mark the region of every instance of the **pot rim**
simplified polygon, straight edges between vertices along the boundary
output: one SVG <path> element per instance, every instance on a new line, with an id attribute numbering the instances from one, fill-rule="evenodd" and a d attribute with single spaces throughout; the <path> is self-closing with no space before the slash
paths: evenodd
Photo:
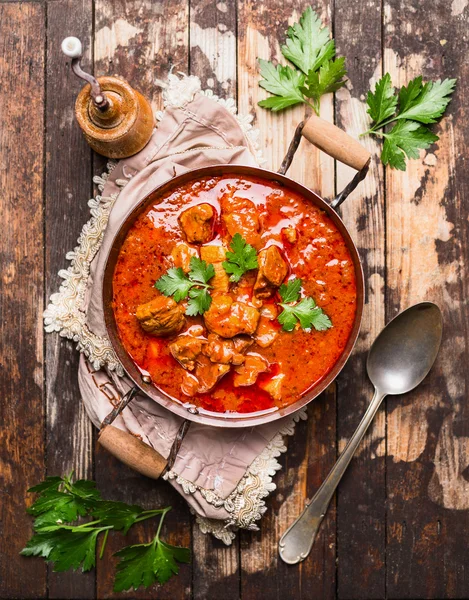
<path id="1" fill-rule="evenodd" d="M 162 406 L 181 417 L 199 423 L 219 427 L 249 427 L 268 423 L 295 413 L 304 407 L 323 392 L 338 376 L 351 354 L 359 334 L 364 305 L 364 276 L 358 251 L 343 221 L 331 206 L 317 194 L 303 185 L 284 175 L 258 167 L 229 164 L 222 164 L 193 169 L 170 179 L 157 186 L 142 199 L 125 217 L 114 237 L 106 259 L 102 287 L 103 310 L 106 329 L 113 348 L 127 375 L 143 393 Z M 356 312 L 351 332 L 343 351 L 329 372 L 308 392 L 295 402 L 283 408 L 276 408 L 250 413 L 218 413 L 200 408 L 189 402 L 183 403 L 166 394 L 151 383 L 146 383 L 142 378 L 143 374 L 125 349 L 119 337 L 112 307 L 114 270 L 121 247 L 131 227 L 140 214 L 152 203 L 175 188 L 186 183 L 209 176 L 229 176 L 230 174 L 240 176 L 257 177 L 280 184 L 310 200 L 326 212 L 340 232 L 351 255 L 356 277 Z"/>

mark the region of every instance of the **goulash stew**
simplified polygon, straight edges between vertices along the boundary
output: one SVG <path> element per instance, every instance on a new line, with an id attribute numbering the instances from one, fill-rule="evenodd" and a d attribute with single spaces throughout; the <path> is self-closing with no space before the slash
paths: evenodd
<path id="1" fill-rule="evenodd" d="M 113 308 L 121 342 L 140 370 L 150 376 L 155 386 L 172 398 L 216 412 L 235 411 L 245 413 L 290 405 L 309 391 L 327 375 L 342 353 L 352 330 L 356 308 L 356 283 L 353 263 L 343 238 L 328 216 L 309 201 L 276 183 L 256 178 L 230 176 L 206 178 L 181 186 L 141 214 L 131 228 L 121 248 L 113 279 Z"/>

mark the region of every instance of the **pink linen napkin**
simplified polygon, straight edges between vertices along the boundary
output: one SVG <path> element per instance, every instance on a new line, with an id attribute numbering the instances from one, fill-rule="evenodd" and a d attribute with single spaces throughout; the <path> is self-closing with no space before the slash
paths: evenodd
<path id="1" fill-rule="evenodd" d="M 111 211 L 100 250 L 91 264 L 82 310 L 86 313 L 86 326 L 98 339 L 106 337 L 102 306 L 101 286 L 105 261 L 115 233 L 127 215 L 144 196 L 161 183 L 190 169 L 209 165 L 230 163 L 256 166 L 256 161 L 248 140 L 235 117 L 219 103 L 197 93 L 191 101 L 180 107 L 168 107 L 149 143 L 139 154 L 119 162 L 109 175 L 102 193 L 102 197 L 117 197 Z M 265 509 L 263 499 L 275 486 L 270 482 L 278 463 L 266 459 L 266 448 L 269 457 L 278 455 L 284 448 L 280 433 L 291 432 L 293 420 L 287 417 L 266 425 L 240 429 L 220 429 L 193 423 L 181 446 L 174 464 L 166 478 L 184 497 L 198 516 L 199 523 L 204 531 L 209 531 L 229 544 L 235 527 L 257 528 L 255 524 Z M 134 433 L 164 456 L 168 454 L 182 419 L 143 395 L 138 395 L 113 424 Z M 79 370 L 79 385 L 88 415 L 97 427 L 132 384 L 128 378 L 109 368 L 109 349 L 103 359 L 105 366 L 96 369 L 82 353 Z"/>

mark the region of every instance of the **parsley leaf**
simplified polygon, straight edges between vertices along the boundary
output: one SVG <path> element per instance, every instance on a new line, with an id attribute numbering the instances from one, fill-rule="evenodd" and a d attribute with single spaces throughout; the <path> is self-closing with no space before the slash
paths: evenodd
<path id="1" fill-rule="evenodd" d="M 210 307 L 212 299 L 207 288 L 192 288 L 189 293 L 190 299 L 188 303 L 186 311 L 186 315 L 191 316 L 203 315 Z"/>
<path id="2" fill-rule="evenodd" d="M 418 78 L 420 85 L 420 92 L 416 94 L 418 82 L 410 82 L 402 97 L 402 88 L 400 98 L 400 111 L 397 118 L 402 119 L 409 119 L 426 124 L 435 123 L 443 114 L 446 108 L 449 103 L 456 84 L 456 79 L 447 79 L 443 81 L 439 80 L 435 82 L 428 82 L 422 85 L 422 77 Z"/>
<path id="3" fill-rule="evenodd" d="M 299 295 L 302 284 L 302 280 L 298 278 L 295 278 L 287 282 L 287 284 L 282 284 L 279 289 L 279 293 L 284 303 L 288 303 L 297 302 L 299 298 Z"/>
<path id="4" fill-rule="evenodd" d="M 52 531 L 42 531 L 34 535 L 29 541 L 26 546 L 20 553 L 25 556 L 41 556 L 54 563 L 54 571 L 65 571 L 72 568 L 75 570 L 82 566 L 82 571 L 87 571 L 95 566 L 96 558 L 96 543 L 98 535 L 107 528 L 93 528 L 87 529 L 59 527 Z"/>
<path id="5" fill-rule="evenodd" d="M 368 113 L 374 122 L 379 123 L 385 120 L 394 114 L 397 106 L 397 96 L 394 95 L 394 87 L 392 86 L 390 74 L 386 73 L 376 84 L 374 93 L 370 90 L 367 95 Z"/>
<path id="6" fill-rule="evenodd" d="M 50 490 L 55 490 L 57 491 L 59 487 L 64 481 L 62 477 L 54 476 L 48 476 L 44 481 L 39 484 L 28 489 L 27 491 L 33 493 L 38 493 Z"/>
<path id="7" fill-rule="evenodd" d="M 420 149 L 424 149 L 440 138 L 423 125 L 435 123 L 443 114 L 451 99 L 451 95 L 455 87 L 456 79 L 448 79 L 441 81 L 423 83 L 421 75 L 410 81 L 407 86 L 402 86 L 397 96 L 392 85 L 390 76 L 387 72 L 376 84 L 374 92 L 369 91 L 367 96 L 368 112 L 373 121 L 372 128 L 360 135 L 371 134 L 385 139 L 381 156 L 382 162 L 394 168 L 405 171 L 406 167 L 406 158 L 418 158 Z M 396 124 L 388 131 L 384 128 L 393 122 Z"/>
<path id="8" fill-rule="evenodd" d="M 112 526 L 114 530 L 121 530 L 125 536 L 131 526 L 138 522 L 162 513 L 164 509 L 159 509 L 147 511 L 137 505 L 129 505 L 122 502 L 101 500 L 94 505 L 91 511 L 93 518 L 99 520 L 100 525 L 107 526 Z"/>
<path id="9" fill-rule="evenodd" d="M 187 316 L 194 316 L 198 314 L 202 314 L 210 307 L 211 301 L 211 297 L 207 289 L 211 287 L 208 283 L 215 273 L 213 264 L 208 264 L 197 257 L 192 257 L 190 261 L 190 270 L 187 276 L 181 268 L 170 268 L 167 273 L 158 279 L 155 284 L 155 287 L 166 296 L 172 296 L 177 303 L 185 299 L 189 296 L 190 299 L 186 311 Z"/>
<path id="10" fill-rule="evenodd" d="M 166 274 L 159 278 L 155 283 L 155 287 L 166 296 L 172 296 L 176 302 L 179 302 L 187 297 L 189 291 L 193 284 L 188 278 L 181 267 L 173 267 L 168 270 Z"/>
<path id="11" fill-rule="evenodd" d="M 224 269 L 226 273 L 231 274 L 229 281 L 238 282 L 243 274 L 248 271 L 258 268 L 257 253 L 254 247 L 246 242 L 238 232 L 233 237 L 230 244 L 231 251 L 226 251 L 226 256 L 227 260 L 222 263 Z"/>
<path id="12" fill-rule="evenodd" d="M 317 306 L 313 298 L 309 297 L 305 297 L 299 302 L 301 284 L 302 280 L 296 278 L 279 287 L 279 293 L 283 301 L 280 305 L 283 309 L 282 313 L 278 316 L 278 320 L 285 331 L 293 331 L 298 321 L 303 329 L 309 329 L 314 328 L 319 331 L 322 331 L 332 327 L 331 321 L 321 308 Z"/>
<path id="13" fill-rule="evenodd" d="M 303 85 L 305 80 L 305 76 L 297 71 L 288 66 L 277 65 L 277 68 L 270 62 L 260 59 L 258 59 L 261 67 L 260 72 L 262 79 L 258 85 L 275 95 L 259 102 L 259 106 L 270 109 L 275 112 L 296 104 L 305 102 L 300 90 Z"/>
<path id="14" fill-rule="evenodd" d="M 162 584 L 169 580 L 173 575 L 179 572 L 177 562 L 186 563 L 190 562 L 191 553 L 189 549 L 168 544 L 160 539 L 160 533 L 165 514 L 171 509 L 167 508 L 163 510 L 158 529 L 154 540 L 147 544 L 141 544 L 125 547 L 114 555 L 120 558 L 117 567 L 114 591 L 119 592 L 132 588 L 137 589 L 141 586 L 148 587 L 157 581 Z"/>
<path id="15" fill-rule="evenodd" d="M 346 82 L 343 78 L 347 72 L 345 66 L 345 59 L 341 57 L 335 60 L 330 60 L 324 63 L 320 66 L 319 71 L 309 70 L 306 80 L 306 87 L 302 87 L 301 90 L 307 97 L 314 99 L 316 103 L 319 103 L 320 97 L 325 94 L 337 91 L 340 87 L 344 86 Z"/>
<path id="16" fill-rule="evenodd" d="M 328 28 L 322 25 L 322 21 L 309 5 L 301 16 L 299 22 L 288 28 L 286 42 L 281 49 L 283 55 L 300 69 L 303 73 L 308 74 L 310 70 L 316 70 L 326 61 L 334 57 L 335 53 L 335 45 L 334 41 L 330 39 L 330 33 Z"/>
<path id="17" fill-rule="evenodd" d="M 72 522 L 78 519 L 79 516 L 85 516 L 88 511 L 89 505 L 86 500 L 73 494 L 68 493 L 57 490 L 49 489 L 32 504 L 27 510 L 28 513 L 39 518 L 35 522 L 35 528 L 44 523 L 56 522 L 60 520 L 64 522 Z"/>
<path id="18" fill-rule="evenodd" d="M 323 25 L 320 18 L 309 6 L 301 16 L 299 22 L 288 28 L 285 44 L 281 46 L 282 53 L 297 69 L 287 66 L 275 65 L 271 62 L 259 59 L 261 79 L 259 85 L 274 95 L 257 103 L 262 107 L 277 111 L 301 103 L 305 103 L 311 106 L 319 116 L 320 105 L 319 100 L 322 95 L 335 91 L 345 84 L 343 78 L 346 73 L 343 57 L 333 61 L 335 54 L 335 43 L 330 37 L 329 29 Z"/>
<path id="19" fill-rule="evenodd" d="M 419 158 L 419 149 L 426 149 L 433 143 L 439 139 L 437 135 L 433 134 L 429 129 L 416 122 L 403 120 L 397 122 L 389 132 L 382 134 L 385 139 L 381 158 L 384 165 L 388 164 L 392 167 L 404 171 L 406 170 L 405 159 L 405 155 L 409 158 Z"/>
<path id="20" fill-rule="evenodd" d="M 190 266 L 189 279 L 193 282 L 203 284 L 207 284 L 210 279 L 215 275 L 215 272 L 213 264 L 208 264 L 204 261 L 196 257 L 192 257 L 190 261 Z"/>

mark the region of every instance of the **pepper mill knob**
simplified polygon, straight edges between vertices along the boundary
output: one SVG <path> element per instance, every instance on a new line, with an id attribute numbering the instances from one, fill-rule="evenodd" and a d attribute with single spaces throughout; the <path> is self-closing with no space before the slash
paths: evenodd
<path id="1" fill-rule="evenodd" d="M 147 144 L 152 134 L 154 126 L 154 118 L 150 104 L 138 91 L 134 89 L 121 77 L 113 76 L 96 78 L 82 70 L 80 63 L 82 55 L 82 45 L 79 39 L 75 37 L 68 37 L 63 40 L 61 48 L 65 55 L 72 59 L 71 67 L 75 75 L 87 82 L 86 86 L 81 90 L 76 100 L 75 111 L 76 117 L 88 143 L 95 151 L 110 158 L 124 158 L 137 153 Z"/>

